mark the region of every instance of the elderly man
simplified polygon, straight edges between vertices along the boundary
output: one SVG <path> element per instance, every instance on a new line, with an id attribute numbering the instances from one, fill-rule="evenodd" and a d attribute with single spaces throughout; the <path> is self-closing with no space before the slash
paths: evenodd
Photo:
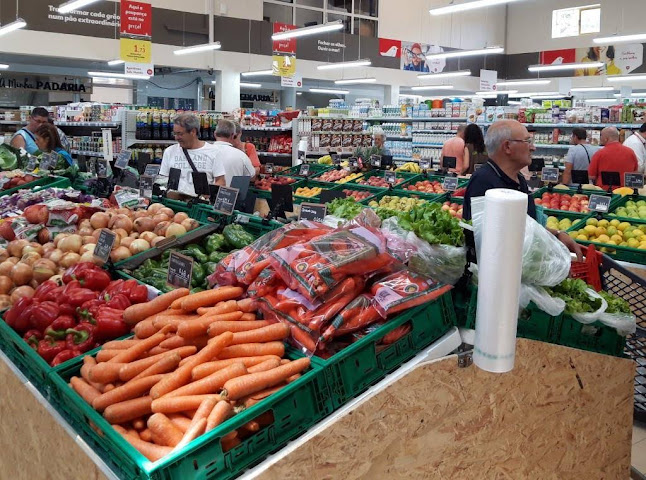
<path id="1" fill-rule="evenodd" d="M 255 176 L 255 170 L 248 156 L 240 150 L 234 146 L 236 131 L 235 125 L 232 121 L 226 120 L 220 120 L 217 125 L 215 133 L 215 141 L 212 147 L 215 149 L 218 163 L 224 171 L 226 185 L 230 187 L 233 176 L 248 176 L 252 178 Z"/>
<path id="2" fill-rule="evenodd" d="M 29 154 L 33 154 L 38 151 L 38 147 L 36 143 L 35 133 L 41 125 L 49 122 L 49 113 L 44 107 L 35 107 L 32 111 L 29 117 L 29 123 L 24 127 L 17 131 L 11 140 L 10 145 L 16 148 L 24 148 Z"/>
<path id="3" fill-rule="evenodd" d="M 528 201 L 527 214 L 536 220 L 536 210 L 533 197 L 529 196 L 529 191 L 526 179 L 520 174 L 521 168 L 531 165 L 531 154 L 535 149 L 532 136 L 522 124 L 514 120 L 502 120 L 496 122 L 489 127 L 486 135 L 485 142 L 490 158 L 486 164 L 474 173 L 468 185 L 464 199 L 463 215 L 466 220 L 471 219 L 471 204 L 472 198 L 484 196 L 487 190 L 497 188 L 503 188 L 515 190 L 528 194 Z M 578 259 L 582 260 L 581 248 L 566 232 L 550 230 L 571 252 L 576 253 Z M 515 228 L 511 224 L 508 228 Z"/>
<path id="4" fill-rule="evenodd" d="M 602 172 L 619 172 L 619 185 L 611 185 L 614 186 L 624 186 L 624 173 L 637 172 L 639 167 L 637 158 L 633 150 L 623 145 L 619 141 L 619 131 L 614 127 L 606 127 L 601 131 L 600 142 L 605 147 L 595 153 L 588 168 L 588 174 L 591 182 L 600 187 L 605 189 L 610 186 L 603 184 L 602 176 Z"/>
<path id="5" fill-rule="evenodd" d="M 379 151 L 378 155 L 392 155 L 390 150 L 385 146 L 386 134 L 381 131 L 373 133 L 373 137 L 374 145 Z"/>

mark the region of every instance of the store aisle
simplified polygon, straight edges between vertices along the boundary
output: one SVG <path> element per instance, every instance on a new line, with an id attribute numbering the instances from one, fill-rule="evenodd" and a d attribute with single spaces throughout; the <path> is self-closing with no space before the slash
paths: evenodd
<path id="1" fill-rule="evenodd" d="M 646 424 L 636 422 L 633 427 L 632 448 L 632 466 L 638 470 L 641 474 L 646 474 Z"/>

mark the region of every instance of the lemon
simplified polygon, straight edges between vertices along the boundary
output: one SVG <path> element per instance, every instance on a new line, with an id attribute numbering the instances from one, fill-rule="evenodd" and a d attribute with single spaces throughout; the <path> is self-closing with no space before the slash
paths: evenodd
<path id="1" fill-rule="evenodd" d="M 639 249 L 646 250 L 646 243 L 641 243 L 637 248 Z"/>
<path id="2" fill-rule="evenodd" d="M 631 226 L 630 223 L 626 222 L 620 222 L 617 226 L 618 229 L 622 231 L 624 231 Z"/>
<path id="3" fill-rule="evenodd" d="M 625 242 L 622 242 L 618 245 L 621 246 L 628 246 L 628 243 L 624 241 Z"/>
<path id="4" fill-rule="evenodd" d="M 597 227 L 595 231 L 595 235 L 598 236 L 605 235 L 607 232 L 605 228 L 601 227 Z"/>
<path id="5" fill-rule="evenodd" d="M 639 246 L 639 242 L 638 240 L 634 238 L 630 238 L 627 243 L 628 243 L 628 246 L 632 248 L 636 248 Z"/>
<path id="6" fill-rule="evenodd" d="M 607 242 L 604 243 L 612 245 L 617 245 L 617 243 L 615 241 L 611 240 Z"/>
<path id="7" fill-rule="evenodd" d="M 644 236 L 644 232 L 639 229 L 635 228 L 637 229 L 633 229 L 631 233 L 632 233 L 634 238 L 638 239 L 643 236 Z"/>
<path id="8" fill-rule="evenodd" d="M 622 222 L 618 221 L 620 220 L 614 219 L 610 221 L 610 225 L 616 227 Z"/>
<path id="9" fill-rule="evenodd" d="M 601 243 L 606 243 L 611 240 L 610 239 L 607 235 L 604 234 L 597 237 L 596 241 L 597 241 Z"/>
<path id="10" fill-rule="evenodd" d="M 547 222 L 558 222 L 558 221 L 557 217 L 553 216 L 549 216 L 547 219 Z"/>
<path id="11" fill-rule="evenodd" d="M 604 219 L 598 221 L 598 226 L 601 227 L 607 227 L 609 225 L 609 221 Z"/>
<path id="12" fill-rule="evenodd" d="M 616 234 L 611 236 L 611 240 L 615 242 L 618 244 L 622 242 L 623 240 L 623 239 L 620 235 L 616 235 Z"/>
<path id="13" fill-rule="evenodd" d="M 583 230 L 587 233 L 590 234 L 595 234 L 595 233 L 597 229 L 595 226 L 591 225 L 586 225 Z"/>
<path id="14" fill-rule="evenodd" d="M 617 234 L 617 228 L 613 226 L 608 226 L 607 228 L 607 232 L 606 232 L 609 236 L 613 236 L 613 235 Z"/>
<path id="15" fill-rule="evenodd" d="M 579 234 L 576 236 L 576 240 L 588 241 L 588 237 L 584 234 Z"/>
<path id="16" fill-rule="evenodd" d="M 623 231 L 623 235 L 624 239 L 629 239 L 634 237 L 634 232 L 631 230 L 626 229 L 628 230 Z"/>
<path id="17" fill-rule="evenodd" d="M 595 226 L 595 228 L 598 224 L 598 220 L 595 218 L 590 218 L 586 221 L 586 225 L 589 226 Z"/>

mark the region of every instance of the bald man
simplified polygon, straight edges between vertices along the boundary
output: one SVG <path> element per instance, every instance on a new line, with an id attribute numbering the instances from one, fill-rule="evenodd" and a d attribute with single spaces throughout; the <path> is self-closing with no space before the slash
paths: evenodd
<path id="1" fill-rule="evenodd" d="M 619 142 L 619 131 L 614 127 L 606 127 L 601 131 L 600 142 L 604 147 L 594 154 L 588 168 L 588 174 L 591 182 L 606 190 L 609 186 L 603 184 L 601 176 L 602 172 L 619 172 L 620 185 L 613 185 L 613 187 L 624 186 L 624 173 L 638 172 L 638 160 L 633 150 L 623 145 Z"/>

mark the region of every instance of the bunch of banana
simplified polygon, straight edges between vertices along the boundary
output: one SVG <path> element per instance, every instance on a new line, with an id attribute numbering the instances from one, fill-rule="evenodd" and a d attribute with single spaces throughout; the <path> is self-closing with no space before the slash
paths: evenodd
<path id="1" fill-rule="evenodd" d="M 318 159 L 318 164 L 329 165 L 330 165 L 334 162 L 333 161 L 330 155 L 326 155 Z"/>
<path id="2" fill-rule="evenodd" d="M 422 171 L 418 163 L 413 162 L 408 162 L 396 168 L 396 171 L 400 172 L 421 173 L 421 170 Z"/>

